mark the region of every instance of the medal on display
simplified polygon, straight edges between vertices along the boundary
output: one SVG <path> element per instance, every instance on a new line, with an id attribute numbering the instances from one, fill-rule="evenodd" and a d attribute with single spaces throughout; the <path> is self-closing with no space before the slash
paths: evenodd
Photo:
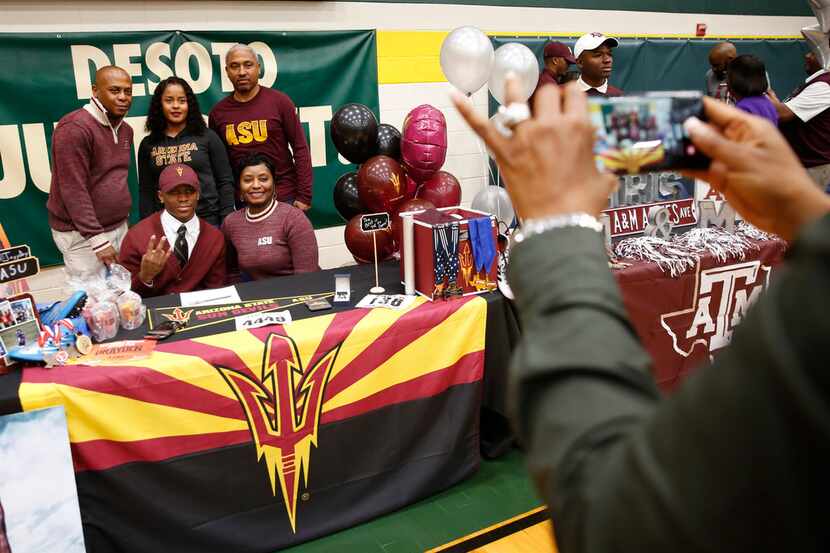
<path id="1" fill-rule="evenodd" d="M 444 297 L 455 294 L 459 294 L 461 291 L 456 282 L 459 270 L 458 248 L 459 244 L 459 223 L 449 223 L 435 226 L 433 230 L 433 240 L 435 288 L 433 294 L 433 298 L 437 295 Z"/>
<path id="2" fill-rule="evenodd" d="M 78 352 L 82 355 L 87 355 L 91 350 L 93 346 L 92 340 L 89 336 L 82 334 L 77 334 L 75 346 Z"/>
<path id="3" fill-rule="evenodd" d="M 497 253 L 495 244 L 493 240 L 491 228 L 491 221 L 488 216 L 468 221 L 468 226 L 470 234 L 470 243 L 472 247 L 473 258 L 475 263 L 476 277 L 473 283 L 477 290 L 489 290 L 494 288 L 496 283 L 489 281 L 489 272 Z M 482 271 L 484 274 L 483 278 L 479 275 Z"/>

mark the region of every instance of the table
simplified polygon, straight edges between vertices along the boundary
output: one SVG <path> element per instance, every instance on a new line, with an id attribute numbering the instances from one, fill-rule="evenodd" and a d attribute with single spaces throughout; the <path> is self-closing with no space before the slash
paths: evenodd
<path id="1" fill-rule="evenodd" d="M 159 345 L 151 358 L 103 367 L 69 366 L 49 370 L 34 368 L 0 377 L 0 411 L 9 412 L 62 404 L 66 408 L 87 551 L 268 552 L 355 525 L 433 494 L 471 475 L 479 467 L 479 408 L 483 394 L 485 365 L 504 364 L 512 347 L 507 338 L 518 336 L 508 307 L 499 294 L 422 304 L 405 313 L 351 308 L 373 283 L 373 267 L 347 268 L 352 275 L 353 301 L 315 317 L 301 304 L 290 307 L 295 323 L 232 333 L 232 323 L 221 323 L 182 333 Z M 239 284 L 242 300 L 331 292 L 334 274 L 340 270 Z M 400 291 L 397 264 L 381 266 L 382 281 L 390 292 Z M 152 308 L 175 305 L 175 295 L 147 301 Z M 486 387 L 496 389 L 505 369 L 488 371 L 499 377 Z M 120 334 L 118 338 L 139 337 L 144 329 Z M 305 378 L 291 367 L 303 367 Z"/>
<path id="2" fill-rule="evenodd" d="M 674 278 L 652 263 L 638 262 L 625 269 L 614 271 L 626 307 L 643 345 L 654 361 L 654 377 L 661 389 L 668 392 L 676 388 L 690 372 L 702 363 L 711 360 L 728 342 L 734 328 L 738 324 L 750 302 L 758 298 L 768 283 L 774 266 L 782 260 L 787 246 L 782 239 L 756 242 L 758 250 L 749 252 L 744 260 L 733 259 L 719 260 L 711 255 L 704 256 L 695 268 Z"/>

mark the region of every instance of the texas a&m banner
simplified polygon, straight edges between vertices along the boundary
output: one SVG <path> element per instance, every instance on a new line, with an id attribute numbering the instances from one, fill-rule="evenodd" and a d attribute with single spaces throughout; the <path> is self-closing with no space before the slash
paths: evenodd
<path id="1" fill-rule="evenodd" d="M 656 381 L 664 391 L 674 389 L 687 373 L 710 360 L 729 344 L 733 333 L 752 304 L 759 299 L 770 283 L 775 266 L 781 263 L 787 244 L 781 239 L 755 242 L 758 248 L 741 259 L 718 260 L 711 254 L 704 255 L 693 268 L 673 279 L 654 263 L 638 263 L 615 273 L 629 316 L 643 343 L 653 360 Z"/>
<path id="2" fill-rule="evenodd" d="M 357 309 L 268 327 L 159 344 L 149 358 L 103 366 L 69 365 L 52 369 L 25 369 L 18 389 L 23 411 L 55 405 L 65 406 L 88 551 L 252 552 L 268 552 L 350 526 L 439 491 L 470 475 L 480 463 L 478 418 L 484 357 L 486 300 L 476 297 L 447 302 L 419 302 L 407 311 Z"/>

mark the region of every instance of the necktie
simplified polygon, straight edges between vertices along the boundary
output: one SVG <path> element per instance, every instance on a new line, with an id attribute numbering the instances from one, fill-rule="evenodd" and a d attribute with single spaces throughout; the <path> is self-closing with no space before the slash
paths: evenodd
<path id="1" fill-rule="evenodd" d="M 177 238 L 174 247 L 174 252 L 182 267 L 186 264 L 189 256 L 188 245 L 186 239 L 186 226 L 182 223 L 177 232 Z"/>

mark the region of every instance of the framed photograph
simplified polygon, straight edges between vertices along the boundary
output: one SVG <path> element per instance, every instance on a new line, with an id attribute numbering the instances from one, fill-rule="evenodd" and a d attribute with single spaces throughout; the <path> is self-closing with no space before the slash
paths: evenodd
<path id="1" fill-rule="evenodd" d="M 15 325 L 14 318 L 10 302 L 8 300 L 0 301 L 0 329 L 3 329 L 11 327 Z"/>
<path id="2" fill-rule="evenodd" d="M 25 298 L 14 300 L 9 302 L 11 306 L 15 324 L 22 324 L 36 318 L 34 305 L 32 299 L 23 297 Z"/>
<path id="3" fill-rule="evenodd" d="M 7 355 L 10 350 L 17 347 L 36 346 L 40 330 L 40 320 L 36 308 L 35 302 L 31 294 L 20 294 L 0 301 L 0 341 L 0 348 L 3 352 L 0 356 L 0 367 L 10 364 Z"/>

